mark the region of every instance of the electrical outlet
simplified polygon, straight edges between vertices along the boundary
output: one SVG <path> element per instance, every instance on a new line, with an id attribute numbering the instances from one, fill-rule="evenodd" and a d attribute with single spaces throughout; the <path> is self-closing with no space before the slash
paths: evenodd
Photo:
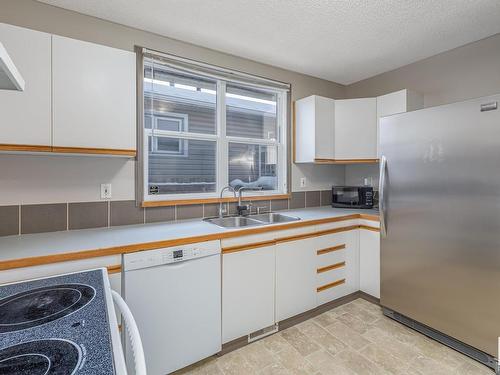
<path id="1" fill-rule="evenodd" d="M 111 199 L 112 197 L 112 195 L 111 184 L 102 184 L 100 185 L 101 191 L 101 199 Z"/>
<path id="2" fill-rule="evenodd" d="M 307 183 L 305 182 L 307 182 L 305 177 L 301 177 L 303 178 L 300 178 L 300 187 L 306 187 Z"/>
<path id="3" fill-rule="evenodd" d="M 373 182 L 373 181 L 372 177 L 365 177 L 364 180 L 364 185 L 367 186 L 372 186 Z"/>

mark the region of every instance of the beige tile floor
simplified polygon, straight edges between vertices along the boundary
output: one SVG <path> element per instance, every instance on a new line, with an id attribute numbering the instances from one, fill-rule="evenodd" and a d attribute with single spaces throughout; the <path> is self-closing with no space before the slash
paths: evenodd
<path id="1" fill-rule="evenodd" d="M 213 357 L 179 372 L 179 374 L 208 375 L 238 375 L 253 374 L 266 375 L 305 374 L 324 375 L 328 374 L 343 375 L 364 374 L 431 375 L 457 374 L 464 375 L 481 374 L 492 375 L 493 371 L 461 354 L 438 343 L 383 316 L 380 307 L 362 299 L 358 299 L 349 303 L 331 310 L 316 317 L 220 357 Z"/>

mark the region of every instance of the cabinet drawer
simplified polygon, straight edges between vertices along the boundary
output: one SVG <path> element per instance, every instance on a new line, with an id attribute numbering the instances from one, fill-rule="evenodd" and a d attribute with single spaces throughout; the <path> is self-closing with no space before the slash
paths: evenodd
<path id="1" fill-rule="evenodd" d="M 329 248 L 342 245 L 345 245 L 347 242 L 346 232 L 340 232 L 342 233 L 337 233 L 320 236 L 317 237 L 316 242 L 317 250 L 320 250 Z"/>
<path id="2" fill-rule="evenodd" d="M 339 279 L 337 285 L 328 288 L 317 292 L 317 304 L 318 306 L 336 299 L 344 296 L 349 293 L 347 284 L 345 280 Z"/>
<path id="3" fill-rule="evenodd" d="M 346 264 L 342 265 L 343 262 L 331 266 L 337 266 L 337 268 L 329 270 L 324 272 L 318 273 L 316 278 L 317 282 L 317 286 L 318 288 L 329 284 L 334 282 L 338 280 L 345 279 L 347 278 L 346 271 Z"/>
<path id="4" fill-rule="evenodd" d="M 341 262 L 346 260 L 346 252 L 349 250 L 343 245 L 339 245 L 335 247 L 326 248 L 322 249 L 316 251 L 316 262 L 317 268 L 324 267 Z"/>

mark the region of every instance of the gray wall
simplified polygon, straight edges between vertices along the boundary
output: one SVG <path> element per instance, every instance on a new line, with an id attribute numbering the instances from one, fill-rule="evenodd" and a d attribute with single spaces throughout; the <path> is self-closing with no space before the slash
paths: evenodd
<path id="1" fill-rule="evenodd" d="M 493 36 L 440 54 L 359 82 L 346 87 L 346 96 L 350 98 L 376 96 L 399 90 L 405 88 L 412 89 L 423 94 L 425 107 L 433 106 L 494 94 L 500 93 L 500 33 Z M 345 171 L 346 184 L 362 184 L 364 177 L 372 177 L 376 186 L 378 182 L 378 166 L 347 166 Z"/>
<path id="2" fill-rule="evenodd" d="M 496 35 L 431 57 L 350 85 L 346 87 L 346 97 L 350 98 L 370 96 L 377 96 L 405 88 L 412 89 L 424 95 L 424 103 L 426 107 L 444 104 L 487 95 L 500 93 L 500 33 Z"/>
<path id="3" fill-rule="evenodd" d="M 263 64 L 124 26 L 118 24 L 29 0 L 1 0 L 0 21 L 6 23 L 128 50 L 132 50 L 137 45 L 273 79 L 292 84 L 292 100 L 315 94 L 342 99 L 345 95 L 345 87 L 335 83 Z M 82 162 L 75 158 L 62 161 L 47 157 L 10 157 L 0 156 L 0 163 L 10 171 L 6 177 L 8 181 L 7 189 L 2 191 L 0 204 L 37 203 L 99 200 L 99 185 L 90 185 L 89 181 L 96 182 L 94 176 L 104 174 L 99 171 L 86 168 L 80 170 Z M 292 165 L 292 190 L 327 190 L 332 183 L 342 183 L 344 179 L 344 166 L 300 166 Z M 93 165 L 109 174 L 109 181 L 113 182 L 113 192 L 117 192 L 118 199 L 134 199 L 133 167 L 126 163 L 126 167 L 121 163 L 116 171 L 112 170 L 117 163 L 106 159 L 100 159 L 98 163 L 82 163 Z M 37 189 L 38 181 L 31 178 L 29 174 L 15 173 L 21 167 L 37 170 L 44 169 L 48 175 L 62 177 L 42 182 L 44 189 Z M 307 179 L 307 188 L 300 188 L 300 179 L 304 175 Z M 76 177 L 71 180 L 63 177 L 66 173 Z M 122 177 L 118 180 L 114 178 L 118 173 Z M 123 175 L 124 170 L 129 176 Z"/>

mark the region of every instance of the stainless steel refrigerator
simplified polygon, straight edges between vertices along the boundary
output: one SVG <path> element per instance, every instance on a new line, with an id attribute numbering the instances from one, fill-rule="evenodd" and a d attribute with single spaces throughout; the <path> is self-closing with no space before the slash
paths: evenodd
<path id="1" fill-rule="evenodd" d="M 380 169 L 381 255 L 381 303 L 386 314 L 496 369 L 496 361 L 500 331 L 500 108 L 500 95 L 496 95 L 382 118 L 380 126 L 381 158 Z"/>

